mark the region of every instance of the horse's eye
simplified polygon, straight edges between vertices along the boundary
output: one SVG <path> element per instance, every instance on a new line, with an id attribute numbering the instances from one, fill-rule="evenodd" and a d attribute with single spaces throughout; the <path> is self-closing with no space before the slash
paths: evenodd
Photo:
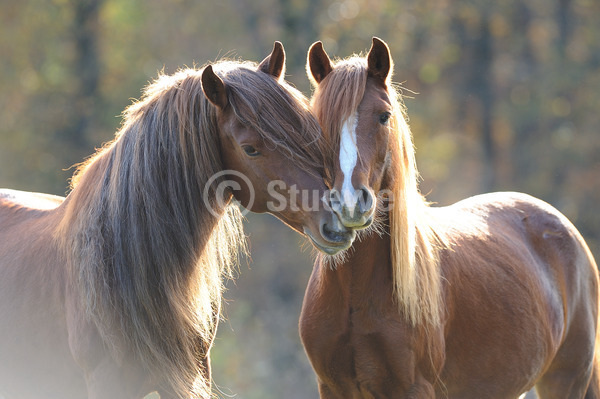
<path id="1" fill-rule="evenodd" d="M 244 145 L 242 148 L 247 155 L 251 157 L 256 157 L 261 154 L 260 153 L 260 152 L 256 150 L 253 146 L 249 145 Z"/>
<path id="2" fill-rule="evenodd" d="M 389 112 L 384 112 L 379 115 L 379 123 L 382 125 L 387 125 L 391 116 L 391 113 Z"/>

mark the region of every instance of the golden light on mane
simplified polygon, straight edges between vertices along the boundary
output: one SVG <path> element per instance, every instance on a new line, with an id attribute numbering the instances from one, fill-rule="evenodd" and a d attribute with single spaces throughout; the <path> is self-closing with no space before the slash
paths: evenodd
<path id="1" fill-rule="evenodd" d="M 442 306 L 441 277 L 439 264 L 438 251 L 442 241 L 435 232 L 429 212 L 429 207 L 418 188 L 418 173 L 411 134 L 399 96 L 393 87 L 389 87 L 388 91 L 392 102 L 394 118 L 390 122 L 397 141 L 391 141 L 395 148 L 390 149 L 398 154 L 393 165 L 395 175 L 389 214 L 390 222 L 391 247 L 395 294 L 401 309 L 413 325 L 422 324 L 437 326 L 441 320 Z"/>
<path id="2" fill-rule="evenodd" d="M 382 189 L 391 189 L 389 217 L 394 288 L 394 295 L 399 307 L 399 311 L 404 314 L 409 322 L 414 325 L 439 325 L 442 311 L 441 296 L 441 279 L 438 255 L 438 247 L 443 244 L 432 227 L 433 221 L 429 216 L 429 207 L 418 188 L 418 176 L 412 139 L 399 93 L 392 87 L 388 85 L 388 91 L 393 110 L 391 124 L 390 149 L 393 161 L 390 172 L 393 187 L 382 187 Z M 325 139 L 322 147 L 326 160 L 326 177 L 332 179 L 335 162 L 338 158 L 342 121 L 356 111 L 364 95 L 367 82 L 367 63 L 364 57 L 355 56 L 334 63 L 332 72 L 317 85 L 312 101 L 312 108 L 323 129 Z"/>

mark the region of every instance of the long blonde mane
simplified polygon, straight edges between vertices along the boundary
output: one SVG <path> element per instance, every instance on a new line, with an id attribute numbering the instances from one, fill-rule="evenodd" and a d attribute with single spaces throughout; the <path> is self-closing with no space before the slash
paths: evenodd
<path id="1" fill-rule="evenodd" d="M 223 278 L 229 276 L 240 251 L 246 251 L 239 207 L 230 204 L 229 198 L 203 198 L 204 185 L 216 173 L 222 170 L 216 111 L 203 94 L 201 83 L 202 70 L 185 69 L 172 76 L 162 76 L 146 88 L 141 99 L 124 111 L 124 122 L 115 139 L 79 167 L 72 181 L 72 191 L 65 202 L 65 216 L 58 231 L 69 261 L 72 286 L 79 287 L 87 315 L 116 359 L 126 353 L 132 354 L 165 389 L 173 389 L 179 397 L 210 397 L 210 384 L 203 369 L 219 318 Z M 228 98 L 237 118 L 261 133 L 265 141 L 294 157 L 301 167 L 316 169 L 320 162 L 317 155 L 309 153 L 307 142 L 317 142 L 320 129 L 308 110 L 307 100 L 289 86 L 256 69 L 256 64 L 222 61 L 212 66 L 228 87 Z"/>
<path id="2" fill-rule="evenodd" d="M 412 139 L 401 97 L 397 90 L 392 86 L 387 87 L 393 110 L 391 122 L 390 150 L 392 154 L 392 161 L 387 180 L 391 186 L 381 188 L 391 190 L 392 194 L 389 199 L 389 232 L 391 240 L 391 254 L 393 273 L 394 294 L 400 310 L 413 325 L 436 325 L 440 323 L 442 310 L 441 297 L 441 280 L 438 255 L 438 248 L 441 241 L 434 232 L 433 223 L 428 212 L 429 207 L 418 188 L 418 176 Z M 312 100 L 312 108 L 323 129 L 325 139 L 321 147 L 326 156 L 326 176 L 331 180 L 335 161 L 338 157 L 341 131 L 341 122 L 356 111 L 363 98 L 367 82 L 367 63 L 364 57 L 355 56 L 335 63 L 333 69 L 317 87 Z"/>

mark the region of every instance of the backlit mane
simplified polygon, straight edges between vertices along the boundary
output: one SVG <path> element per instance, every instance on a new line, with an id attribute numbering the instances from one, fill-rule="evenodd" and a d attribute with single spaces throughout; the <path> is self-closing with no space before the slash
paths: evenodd
<path id="1" fill-rule="evenodd" d="M 80 166 L 72 180 L 72 191 L 65 203 L 65 216 L 60 226 L 74 285 L 79 286 L 89 316 L 116 358 L 126 348 L 134 348 L 135 354 L 155 377 L 183 397 L 210 397 L 209 387 L 200 365 L 213 338 L 219 314 L 223 277 L 229 275 L 240 251 L 246 251 L 240 213 L 236 205 L 226 205 L 230 198 L 203 198 L 203 188 L 209 178 L 222 169 L 220 154 L 216 109 L 204 96 L 201 84 L 202 70 L 185 69 L 172 76 L 161 76 L 146 88 L 142 97 L 125 111 L 123 124 L 115 139 Z M 256 71 L 256 64 L 222 61 L 212 66 L 225 83 L 229 101 L 239 120 L 259 131 L 266 143 L 285 151 L 301 165 L 320 165 L 319 155 L 307 152 L 308 143 L 317 141 L 319 129 L 309 113 L 306 99 L 295 90 L 265 73 Z M 207 204 L 216 210 L 215 214 L 208 211 Z"/>
<path id="2" fill-rule="evenodd" d="M 400 310 L 412 324 L 439 325 L 442 313 L 440 273 L 437 248 L 440 242 L 432 227 L 433 222 L 428 215 L 429 206 L 418 190 L 418 176 L 411 133 L 407 123 L 401 97 L 394 87 L 387 85 L 392 108 L 390 147 L 393 161 L 389 175 L 390 187 L 381 187 L 392 191 L 389 206 L 389 213 L 394 286 L 395 294 Z M 338 158 L 342 123 L 347 117 L 356 112 L 365 92 L 367 81 L 367 63 L 364 57 L 356 56 L 334 63 L 332 71 L 317 85 L 312 101 L 312 108 L 323 129 L 325 139 L 322 145 L 323 151 L 326 155 L 326 176 L 332 179 L 335 162 Z"/>

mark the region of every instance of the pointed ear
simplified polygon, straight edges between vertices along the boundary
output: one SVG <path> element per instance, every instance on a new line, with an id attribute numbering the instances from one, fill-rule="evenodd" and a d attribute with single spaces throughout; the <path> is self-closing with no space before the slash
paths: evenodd
<path id="1" fill-rule="evenodd" d="M 225 85 L 221 78 L 214 73 L 212 65 L 209 65 L 203 70 L 201 79 L 203 92 L 209 101 L 220 109 L 224 109 L 228 104 L 226 89 Z"/>
<path id="2" fill-rule="evenodd" d="M 368 76 L 377 78 L 383 85 L 387 85 L 388 81 L 391 76 L 391 73 L 393 69 L 393 63 L 389 49 L 386 43 L 377 37 L 373 37 L 372 42 L 372 46 L 367 56 L 368 68 Z"/>
<path id="3" fill-rule="evenodd" d="M 315 86 L 319 84 L 333 69 L 330 59 L 324 49 L 321 40 L 313 44 L 309 49 L 307 59 L 307 65 L 306 67 L 309 78 Z"/>
<path id="4" fill-rule="evenodd" d="M 285 71 L 285 51 L 283 46 L 281 42 L 276 41 L 273 48 L 272 53 L 268 56 L 259 64 L 258 69 L 263 72 L 267 73 L 273 76 L 278 80 L 284 75 Z"/>

